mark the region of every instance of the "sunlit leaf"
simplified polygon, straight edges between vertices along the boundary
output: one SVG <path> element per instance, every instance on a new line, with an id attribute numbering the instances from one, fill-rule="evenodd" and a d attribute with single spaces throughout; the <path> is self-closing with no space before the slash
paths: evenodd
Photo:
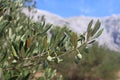
<path id="1" fill-rule="evenodd" d="M 104 29 L 99 30 L 95 35 L 94 38 L 98 38 L 102 33 Z"/>
<path id="2" fill-rule="evenodd" d="M 19 57 L 17 54 L 17 53 L 13 45 L 12 46 L 12 53 L 14 57 L 18 59 Z"/>
<path id="3" fill-rule="evenodd" d="M 101 24 L 99 20 L 98 20 L 95 25 L 94 27 L 91 35 L 93 36 L 99 29 Z"/>

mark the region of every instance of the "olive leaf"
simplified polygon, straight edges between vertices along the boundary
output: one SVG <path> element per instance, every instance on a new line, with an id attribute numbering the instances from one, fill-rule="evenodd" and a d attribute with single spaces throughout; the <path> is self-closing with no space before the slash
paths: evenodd
<path id="1" fill-rule="evenodd" d="M 91 34 L 93 36 L 99 29 L 101 24 L 99 20 L 98 19 L 95 25 Z"/>
<path id="2" fill-rule="evenodd" d="M 91 20 L 88 25 L 87 32 L 87 42 L 91 36 L 92 29 L 91 29 L 93 22 L 93 20 Z"/>
<path id="3" fill-rule="evenodd" d="M 72 36 L 72 43 L 75 49 L 77 46 L 78 37 L 76 33 L 73 33 Z"/>
<path id="4" fill-rule="evenodd" d="M 93 38 L 97 38 L 101 35 L 104 30 L 105 29 L 102 29 L 98 31 Z"/>
<path id="5" fill-rule="evenodd" d="M 19 59 L 19 57 L 16 51 L 14 46 L 12 44 L 12 52 L 13 56 L 17 59 Z"/>

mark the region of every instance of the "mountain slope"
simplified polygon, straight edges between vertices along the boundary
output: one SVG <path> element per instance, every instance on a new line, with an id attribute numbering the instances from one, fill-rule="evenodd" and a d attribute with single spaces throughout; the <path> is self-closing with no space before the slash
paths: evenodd
<path id="1" fill-rule="evenodd" d="M 78 33 L 81 33 L 86 30 L 87 26 L 91 19 L 93 19 L 95 22 L 98 18 L 100 20 L 102 24 L 101 27 L 104 28 L 104 31 L 102 35 L 98 38 L 98 42 L 102 45 L 104 44 L 110 48 L 111 49 L 117 51 L 119 51 L 120 47 L 120 15 L 114 15 L 106 17 L 99 18 L 93 17 L 88 17 L 84 16 L 76 17 L 67 18 L 63 18 L 55 14 L 42 10 L 33 9 L 29 12 L 30 11 L 26 8 L 23 8 L 22 11 L 24 13 L 28 16 L 30 17 L 35 21 L 40 21 L 40 17 L 39 19 L 38 17 L 44 16 L 47 23 L 50 23 L 55 25 L 62 26 L 67 25 L 69 28 Z"/>

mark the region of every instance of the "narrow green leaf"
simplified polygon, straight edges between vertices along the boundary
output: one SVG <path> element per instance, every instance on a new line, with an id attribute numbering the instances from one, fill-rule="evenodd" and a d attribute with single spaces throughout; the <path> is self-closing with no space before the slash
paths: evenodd
<path id="1" fill-rule="evenodd" d="M 50 46 L 52 46 L 54 41 L 55 41 L 55 36 L 56 35 L 52 34 L 50 40 Z"/>
<path id="2" fill-rule="evenodd" d="M 65 29 L 63 27 L 62 29 L 58 29 L 57 33 L 56 31 L 56 36 L 54 42 L 53 46 L 52 44 L 52 49 L 58 46 L 58 45 L 62 38 L 65 34 L 64 35 Z"/>
<path id="3" fill-rule="evenodd" d="M 88 25 L 87 31 L 89 31 L 91 29 L 93 22 L 93 20 L 91 20 Z"/>
<path id="4" fill-rule="evenodd" d="M 41 33 L 43 34 L 49 30 L 52 26 L 52 24 L 47 24 L 43 32 Z"/>
<path id="5" fill-rule="evenodd" d="M 98 31 L 96 35 L 95 33 L 95 36 L 92 38 L 98 38 L 102 33 L 104 29 L 102 29 Z"/>
<path id="6" fill-rule="evenodd" d="M 87 42 L 91 36 L 91 29 L 93 22 L 93 20 L 91 20 L 88 25 L 87 32 Z"/>
<path id="7" fill-rule="evenodd" d="M 62 39 L 59 41 L 58 46 L 61 47 L 62 45 L 63 43 L 64 45 L 64 41 L 66 37 L 66 35 L 64 35 Z"/>
<path id="8" fill-rule="evenodd" d="M 0 35 L 3 33 L 9 23 L 10 22 L 1 22 L 0 25 Z"/>
<path id="9" fill-rule="evenodd" d="M 88 44 L 91 44 L 95 42 L 95 40 L 91 40 L 93 41 L 89 41 Z"/>
<path id="10" fill-rule="evenodd" d="M 34 36 L 27 38 L 27 48 L 31 48 L 30 47 L 34 38 Z"/>
<path id="11" fill-rule="evenodd" d="M 72 38 L 72 43 L 75 49 L 77 47 L 78 37 L 76 33 L 73 33 Z"/>
<path id="12" fill-rule="evenodd" d="M 45 15 L 41 16 L 41 21 L 44 21 L 45 23 Z"/>
<path id="13" fill-rule="evenodd" d="M 56 39 L 60 39 L 63 35 L 64 36 L 65 29 L 63 28 L 59 30 L 58 30 L 57 34 Z"/>
<path id="14" fill-rule="evenodd" d="M 4 16 L 0 16 L 0 23 L 2 21 L 3 17 Z"/>
<path id="15" fill-rule="evenodd" d="M 24 48 L 25 52 L 28 50 L 27 45 L 27 39 L 25 42 Z M 20 50 L 21 50 L 21 49 L 20 48 Z"/>
<path id="16" fill-rule="evenodd" d="M 71 32 L 67 30 L 65 30 L 66 35 L 72 40 L 72 35 L 70 34 Z"/>
<path id="17" fill-rule="evenodd" d="M 42 27 L 42 30 L 45 26 L 45 20 L 44 20 L 41 27 Z"/>
<path id="18" fill-rule="evenodd" d="M 3 80 L 3 71 L 1 67 L 0 70 L 0 80 Z"/>
<path id="19" fill-rule="evenodd" d="M 35 49 L 35 43 L 32 43 L 29 49 L 28 48 L 26 52 L 27 56 L 29 56 L 34 53 L 33 52 Z"/>
<path id="20" fill-rule="evenodd" d="M 13 45 L 12 46 L 12 53 L 14 57 L 18 59 L 19 57 L 17 54 L 17 53 Z"/>
<path id="21" fill-rule="evenodd" d="M 47 36 L 44 36 L 43 39 L 43 49 L 46 49 L 47 45 Z"/>
<path id="22" fill-rule="evenodd" d="M 21 51 L 21 57 L 24 58 L 25 58 L 26 54 L 24 48 L 25 47 L 22 47 L 20 53 Z"/>
<path id="23" fill-rule="evenodd" d="M 95 25 L 91 35 L 94 36 L 94 35 L 99 29 L 101 24 L 99 20 L 98 19 Z"/>
<path id="24" fill-rule="evenodd" d="M 19 49 L 20 51 L 23 46 L 24 42 L 22 41 L 20 41 L 19 45 Z"/>
<path id="25" fill-rule="evenodd" d="M 58 27 L 54 27 L 56 28 L 52 28 L 50 31 L 51 35 L 50 39 L 51 37 L 50 42 L 50 46 L 53 46 L 54 41 L 55 42 L 57 34 L 58 34 L 58 29 L 55 29 Z"/>

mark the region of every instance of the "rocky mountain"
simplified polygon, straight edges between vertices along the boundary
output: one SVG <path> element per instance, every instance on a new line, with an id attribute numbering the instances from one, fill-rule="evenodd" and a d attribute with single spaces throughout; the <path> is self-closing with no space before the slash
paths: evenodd
<path id="1" fill-rule="evenodd" d="M 87 26 L 90 21 L 91 20 L 93 19 L 96 23 L 96 20 L 100 19 L 98 20 L 100 20 L 102 24 L 101 27 L 104 28 L 104 32 L 103 33 L 98 39 L 99 44 L 101 45 L 105 45 L 109 47 L 109 48 L 113 50 L 118 51 L 120 50 L 120 15 L 115 15 L 104 17 L 93 17 L 79 16 L 68 18 L 64 18 L 57 15 L 43 10 L 33 9 L 30 11 L 26 8 L 23 8 L 22 11 L 24 13 L 28 16 L 32 18 L 34 21 L 38 21 L 41 19 L 37 17 L 45 16 L 44 17 L 47 23 L 50 23 L 55 25 L 62 26 L 67 25 L 69 28 L 78 33 L 81 33 L 86 30 Z"/>

